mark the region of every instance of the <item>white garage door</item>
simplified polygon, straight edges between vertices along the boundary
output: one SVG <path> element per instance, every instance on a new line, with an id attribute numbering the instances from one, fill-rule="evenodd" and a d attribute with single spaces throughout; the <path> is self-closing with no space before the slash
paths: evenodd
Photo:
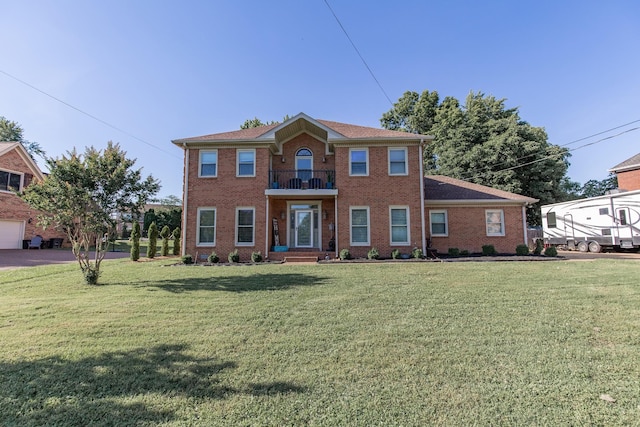
<path id="1" fill-rule="evenodd" d="M 22 249 L 23 231 L 23 222 L 19 221 L 10 221 L 0 220 L 0 249 Z"/>

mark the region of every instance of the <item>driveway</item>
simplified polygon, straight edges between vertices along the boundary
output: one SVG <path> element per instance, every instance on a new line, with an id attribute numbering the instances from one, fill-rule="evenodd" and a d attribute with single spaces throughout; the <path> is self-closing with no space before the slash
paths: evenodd
<path id="1" fill-rule="evenodd" d="M 0 250 L 0 269 L 10 269 L 22 267 L 67 263 L 76 261 L 71 249 L 35 249 L 27 250 L 18 249 L 14 250 Z M 129 252 L 107 252 L 104 259 L 112 259 L 129 257 Z"/>
<path id="2" fill-rule="evenodd" d="M 583 252 L 576 251 L 558 250 L 558 256 L 560 256 L 570 260 L 582 260 L 605 259 L 611 259 L 615 260 L 619 259 L 623 259 L 640 260 L 640 253 L 636 252 L 603 252 L 599 253 Z"/>

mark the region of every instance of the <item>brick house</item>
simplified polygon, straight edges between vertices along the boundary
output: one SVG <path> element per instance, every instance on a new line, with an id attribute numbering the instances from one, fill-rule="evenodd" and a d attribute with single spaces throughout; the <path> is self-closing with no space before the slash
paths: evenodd
<path id="1" fill-rule="evenodd" d="M 640 190 L 640 153 L 639 153 L 608 170 L 616 174 L 618 181 L 618 188 L 622 190 L 632 191 L 635 190 Z"/>
<path id="2" fill-rule="evenodd" d="M 16 142 L 0 142 L 0 249 L 19 249 L 23 247 L 23 240 L 29 240 L 36 235 L 41 235 L 45 241 L 54 238 L 64 238 L 64 236 L 52 228 L 44 230 L 36 225 L 36 218 L 39 212 L 29 207 L 15 192 L 27 187 L 31 182 L 44 179 L 42 172 L 20 143 Z"/>
<path id="3" fill-rule="evenodd" d="M 448 181 L 449 186 L 478 196 L 466 198 L 463 205 L 456 199 L 432 199 L 424 185 L 433 183 L 423 178 L 422 147 L 433 137 L 314 119 L 301 113 L 284 123 L 171 141 L 184 150 L 183 252 L 203 259 L 214 250 L 222 259 L 237 247 L 241 260 L 248 260 L 252 252 L 260 251 L 268 258 L 274 260 L 305 254 L 315 257 L 336 256 L 342 248 L 348 248 L 354 257 L 365 257 L 372 247 L 376 247 L 384 258 L 395 248 L 408 255 L 415 246 L 426 251 L 429 238 L 437 249 L 447 251 L 446 245 L 456 243 L 460 249 L 479 251 L 482 244 L 493 243 L 498 251 L 513 253 L 517 244 L 526 243 L 524 206 L 536 200 L 458 181 Z M 431 236 L 430 229 L 442 230 L 437 218 L 446 218 L 447 235 Z M 462 215 L 473 207 L 478 215 Z"/>

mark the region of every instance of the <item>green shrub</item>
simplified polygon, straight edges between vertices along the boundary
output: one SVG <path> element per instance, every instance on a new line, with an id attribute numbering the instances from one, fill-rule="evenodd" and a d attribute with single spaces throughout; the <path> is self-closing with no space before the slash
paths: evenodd
<path id="1" fill-rule="evenodd" d="M 460 255 L 460 251 L 459 248 L 448 248 L 448 255 L 453 257 L 457 257 Z"/>
<path id="2" fill-rule="evenodd" d="M 482 255 L 485 256 L 493 256 L 497 255 L 497 252 L 494 246 L 489 244 L 490 245 L 483 245 L 482 248 Z"/>
<path id="3" fill-rule="evenodd" d="M 528 245 L 524 244 L 521 244 L 516 247 L 516 254 L 520 256 L 524 256 L 529 254 L 529 250 Z"/>
<path id="4" fill-rule="evenodd" d="M 380 255 L 376 247 L 372 248 L 368 251 L 367 258 L 371 260 L 375 260 L 379 259 Z"/>
<path id="5" fill-rule="evenodd" d="M 181 257 L 181 262 L 186 265 L 192 264 L 194 263 L 192 255 L 187 254 Z"/>
<path id="6" fill-rule="evenodd" d="M 394 259 L 399 259 L 401 257 L 401 253 L 399 249 L 396 248 L 392 250 L 391 254 L 391 258 Z"/>
<path id="7" fill-rule="evenodd" d="M 147 252 L 147 258 L 154 258 L 156 254 L 157 250 L 157 244 L 158 230 L 155 221 L 150 224 L 148 231 L 148 236 L 149 238 Z"/>
<path id="8" fill-rule="evenodd" d="M 534 254 L 536 255 L 540 255 L 542 252 L 544 248 L 544 244 L 543 239 L 538 238 L 537 240 L 536 238 L 535 245 Z"/>
<path id="9" fill-rule="evenodd" d="M 173 251 L 173 255 L 178 255 L 180 254 L 181 244 L 181 231 L 179 227 L 178 227 L 173 230 L 172 237 L 174 240 Z"/>
<path id="10" fill-rule="evenodd" d="M 215 251 L 208 256 L 207 261 L 212 264 L 220 263 L 219 262 L 220 260 L 218 255 L 217 255 Z"/>
<path id="11" fill-rule="evenodd" d="M 169 227 L 170 226 L 165 225 L 162 229 L 160 233 L 160 237 L 162 238 L 161 252 L 161 256 L 168 256 L 169 254 L 169 238 L 171 235 L 171 231 Z"/>
<path id="12" fill-rule="evenodd" d="M 262 262 L 263 258 L 261 252 L 259 251 L 255 252 L 252 252 L 251 257 L 252 262 L 257 263 L 258 263 Z"/>
<path id="13" fill-rule="evenodd" d="M 240 259 L 238 251 L 238 249 L 237 248 L 228 254 L 228 261 L 231 263 L 238 263 Z"/>
<path id="14" fill-rule="evenodd" d="M 131 234 L 131 238 L 132 244 L 130 252 L 130 259 L 133 261 L 138 261 L 140 256 L 140 238 L 141 234 L 139 222 L 134 222 Z"/>
<path id="15" fill-rule="evenodd" d="M 550 257 L 557 257 L 557 251 L 556 247 L 552 246 L 548 247 L 544 250 L 544 255 Z"/>
<path id="16" fill-rule="evenodd" d="M 100 275 L 100 271 L 93 266 L 89 267 L 85 268 L 84 267 L 82 271 L 85 279 L 86 284 L 91 285 L 97 285 L 98 283 L 98 279 Z"/>
<path id="17" fill-rule="evenodd" d="M 351 259 L 351 255 L 349 249 L 345 248 L 341 250 L 340 249 L 339 256 L 340 260 L 346 260 Z"/>
<path id="18" fill-rule="evenodd" d="M 470 254 L 469 250 L 463 249 L 465 250 L 461 250 L 460 253 L 461 256 L 468 256 Z"/>
<path id="19" fill-rule="evenodd" d="M 422 249 L 415 247 L 414 247 L 411 254 L 412 258 L 421 259 L 423 258 L 423 253 Z"/>

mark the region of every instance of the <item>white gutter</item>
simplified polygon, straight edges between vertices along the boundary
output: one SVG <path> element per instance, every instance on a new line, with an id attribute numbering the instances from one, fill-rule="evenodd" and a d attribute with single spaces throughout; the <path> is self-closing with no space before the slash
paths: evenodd
<path id="1" fill-rule="evenodd" d="M 522 208 L 522 216 L 523 228 L 524 240 L 524 244 L 528 246 L 528 235 L 527 230 L 526 211 L 526 205 L 523 205 Z"/>
<path id="2" fill-rule="evenodd" d="M 424 174 L 423 153 L 424 139 L 421 139 L 419 147 L 419 168 L 420 172 L 419 176 L 420 182 L 420 194 L 421 216 L 421 227 L 422 249 L 424 255 L 427 255 L 426 241 L 425 216 L 425 205 L 424 182 Z"/>
<path id="3" fill-rule="evenodd" d="M 267 194 L 266 198 L 265 221 L 266 228 L 265 226 L 265 254 L 264 258 L 268 260 L 269 252 L 269 220 L 270 216 L 269 207 L 269 197 Z"/>
<path id="4" fill-rule="evenodd" d="M 334 258 L 338 258 L 339 250 L 337 242 L 338 242 L 338 198 L 337 193 L 334 197 L 334 228 L 333 232 L 334 242 L 334 249 L 335 253 L 334 254 Z"/>
<path id="5" fill-rule="evenodd" d="M 186 246 L 187 224 L 188 199 L 189 177 L 189 157 L 190 151 L 186 144 L 183 143 L 183 147 L 185 155 L 184 167 L 185 167 L 184 175 L 185 177 L 183 185 L 183 211 L 181 239 L 181 255 L 184 256 L 186 255 Z"/>

